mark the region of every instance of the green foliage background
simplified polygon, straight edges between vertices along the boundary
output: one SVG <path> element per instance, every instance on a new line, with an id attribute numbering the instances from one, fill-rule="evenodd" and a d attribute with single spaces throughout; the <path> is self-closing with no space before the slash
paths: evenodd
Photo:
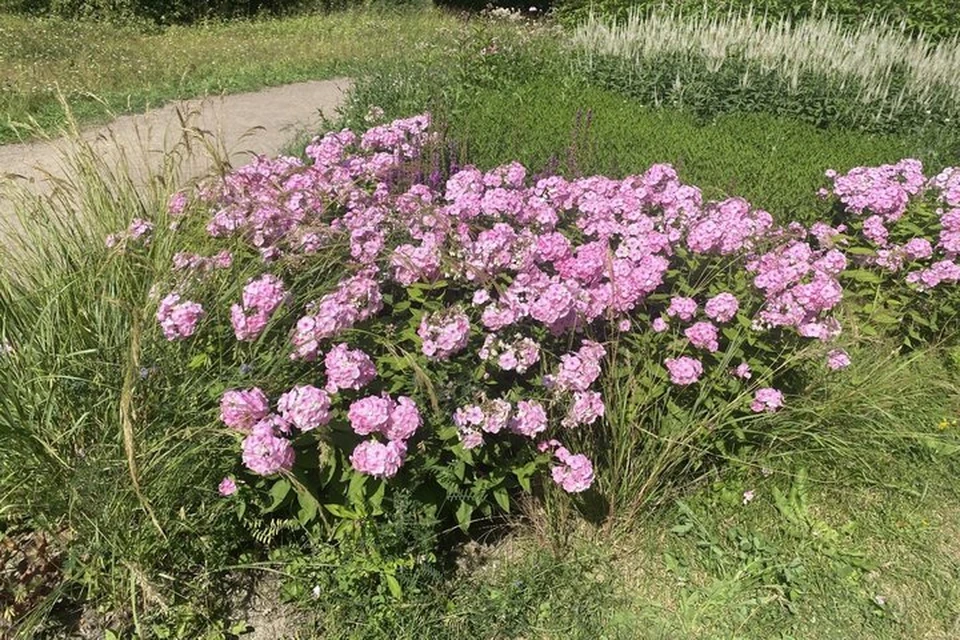
<path id="1" fill-rule="evenodd" d="M 390 3 L 367 0 L 0 0 L 0 11 L 35 14 L 53 14 L 74 18 L 119 19 L 143 19 L 160 23 L 183 23 L 212 18 L 232 18 L 247 17 L 262 14 L 282 14 L 308 10 L 328 11 L 376 4 L 380 5 L 409 4 L 403 0 L 394 0 Z"/>

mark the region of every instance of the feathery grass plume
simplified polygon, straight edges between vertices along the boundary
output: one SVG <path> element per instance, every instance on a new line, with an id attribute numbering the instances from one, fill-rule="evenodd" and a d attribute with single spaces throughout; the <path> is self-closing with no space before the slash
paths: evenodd
<path id="1" fill-rule="evenodd" d="M 700 92 L 715 102 L 710 108 L 718 111 L 775 107 L 769 103 L 750 106 L 749 95 L 776 102 L 776 94 L 789 94 L 791 101 L 826 106 L 826 113 L 798 113 L 803 119 L 820 118 L 824 124 L 851 124 L 864 129 L 893 131 L 908 128 L 917 122 L 947 124 L 956 118 L 960 99 L 960 42 L 956 37 L 935 43 L 922 37 L 912 38 L 903 29 L 871 18 L 852 28 L 829 16 L 792 21 L 787 18 L 773 19 L 746 11 L 720 15 L 703 12 L 686 15 L 680 12 L 631 10 L 624 21 L 592 15 L 574 30 L 570 40 L 582 70 L 608 76 L 608 82 L 638 90 L 638 83 L 655 72 L 657 89 L 647 88 L 655 104 L 696 104 Z"/>

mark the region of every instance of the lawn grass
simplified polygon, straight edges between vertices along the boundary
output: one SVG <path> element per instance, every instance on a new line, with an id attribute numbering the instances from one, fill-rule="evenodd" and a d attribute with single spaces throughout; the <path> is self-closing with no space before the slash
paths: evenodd
<path id="1" fill-rule="evenodd" d="M 732 638 L 955 638 L 960 590 L 960 560 L 952 546 L 960 521 L 954 477 L 959 467 L 955 455 L 948 459 L 932 458 L 920 467 L 900 461 L 887 467 L 888 482 L 840 482 L 824 476 L 804 478 L 804 456 L 799 457 L 767 479 L 757 470 L 734 470 L 680 503 L 664 519 L 635 528 L 628 544 L 632 561 L 623 574 L 635 597 L 634 615 L 648 628 L 659 630 L 648 637 Z M 742 495 L 745 490 L 753 490 L 754 500 L 744 506 Z"/>
<path id="2" fill-rule="evenodd" d="M 153 28 L 73 21 L 52 17 L 28 17 L 0 13 L 0 136 L 0 143 L 15 141 L 22 132 L 13 123 L 35 120 L 42 130 L 54 131 L 66 121 L 59 97 L 62 92 L 79 122 L 102 121 L 115 113 L 140 111 L 172 99 L 245 91 L 292 82 L 353 75 L 369 65 L 402 53 L 404 57 L 421 57 L 452 39 L 462 27 L 454 16 L 426 8 L 406 11 L 355 11 Z"/>
<path id="3" fill-rule="evenodd" d="M 938 348 L 892 360 L 878 344 L 868 346 L 841 380 L 815 382 L 787 422 L 803 419 L 810 434 L 759 454 L 726 464 L 686 489 L 667 508 L 647 511 L 634 521 L 618 523 L 614 535 L 578 527 L 564 554 L 593 559 L 590 575 L 603 574 L 613 586 L 612 594 L 584 591 L 580 597 L 602 598 L 606 608 L 597 637 L 652 639 L 874 639 L 955 638 L 960 630 L 960 562 L 955 543 L 960 523 L 960 489 L 955 480 L 960 469 L 960 435 L 956 427 L 960 404 L 960 380 L 947 352 Z M 529 555 L 550 547 L 534 533 L 544 525 L 521 528 L 521 537 L 490 553 L 494 566 L 524 547 Z M 552 608 L 569 606 L 552 599 L 564 597 L 560 591 L 547 597 Z M 846 404 L 844 417 L 833 405 Z M 791 434 L 786 423 L 777 428 Z"/>
<path id="4" fill-rule="evenodd" d="M 576 83 L 535 81 L 502 91 L 486 91 L 477 95 L 468 107 L 451 115 L 450 134 L 461 141 L 467 160 L 487 168 L 516 159 L 537 172 L 552 163 L 561 173 L 622 176 L 643 172 L 653 164 L 667 162 L 676 166 L 682 179 L 701 188 L 708 199 L 738 195 L 771 212 L 779 220 L 812 221 L 821 206 L 815 192 L 824 185 L 824 171 L 829 168 L 844 172 L 855 166 L 895 162 L 904 157 L 918 157 L 933 168 L 954 160 L 934 142 L 819 128 L 795 120 L 763 114 L 737 114 L 721 116 L 706 122 L 676 109 L 648 109 L 615 92 Z"/>

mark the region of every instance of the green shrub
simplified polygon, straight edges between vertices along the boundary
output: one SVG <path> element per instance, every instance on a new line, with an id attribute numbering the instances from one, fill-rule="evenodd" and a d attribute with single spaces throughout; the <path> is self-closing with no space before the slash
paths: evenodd
<path id="1" fill-rule="evenodd" d="M 535 8 L 539 12 L 548 10 L 555 0 L 434 0 L 435 5 L 443 8 L 461 11 L 471 11 L 476 12 L 485 10 L 491 8 L 503 8 L 516 11 L 528 12 L 531 7 Z"/>
<path id="2" fill-rule="evenodd" d="M 203 19 L 248 17 L 260 14 L 278 14 L 307 9 L 331 10 L 370 4 L 371 0 L 0 0 L 0 10 L 36 14 L 54 14 L 71 18 L 126 19 L 141 19 L 163 23 L 184 23 Z"/>

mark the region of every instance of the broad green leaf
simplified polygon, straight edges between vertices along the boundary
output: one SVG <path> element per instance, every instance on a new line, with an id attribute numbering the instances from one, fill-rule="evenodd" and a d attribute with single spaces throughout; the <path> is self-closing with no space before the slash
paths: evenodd
<path id="1" fill-rule="evenodd" d="M 399 599 L 403 595 L 401 586 L 394 575 L 390 573 L 385 573 L 383 575 L 389 590 L 393 597 Z"/>
<path id="2" fill-rule="evenodd" d="M 304 491 L 297 491 L 297 497 L 300 508 L 298 512 L 298 520 L 305 525 L 314 519 L 317 514 L 319 505 L 312 495 Z"/>
<path id="3" fill-rule="evenodd" d="M 369 502 L 374 508 L 376 512 L 380 512 L 387 484 L 384 480 L 377 480 L 373 491 L 369 497 Z"/>
<path id="4" fill-rule="evenodd" d="M 354 473 L 351 477 L 347 493 L 347 497 L 352 505 L 357 506 L 363 504 L 365 500 L 364 488 L 368 478 L 368 476 L 358 473 Z"/>
<path id="5" fill-rule="evenodd" d="M 456 512 L 456 516 L 459 527 L 465 532 L 467 532 L 471 523 L 472 516 L 474 508 L 473 506 L 466 502 L 461 502 L 461 503 Z"/>
<path id="6" fill-rule="evenodd" d="M 357 513 L 340 504 L 332 503 L 322 505 L 330 512 L 330 513 L 339 518 L 346 520 L 354 520 L 358 519 Z"/>
<path id="7" fill-rule="evenodd" d="M 513 472 L 523 490 L 529 493 L 532 492 L 532 487 L 530 479 L 535 472 L 537 467 L 535 462 L 531 462 L 521 467 L 515 468 Z"/>
<path id="8" fill-rule="evenodd" d="M 873 284 L 877 284 L 883 282 L 883 278 L 877 273 L 864 269 L 852 269 L 843 273 L 845 277 L 861 282 Z"/>
<path id="9" fill-rule="evenodd" d="M 501 486 L 494 490 L 493 494 L 496 501 L 501 508 L 506 512 L 510 513 L 510 503 L 509 494 L 505 487 Z"/>
<path id="10" fill-rule="evenodd" d="M 188 364 L 188 369 L 192 370 L 196 370 L 201 368 L 207 365 L 210 361 L 209 356 L 205 353 L 198 353 L 192 357 Z"/>
<path id="11" fill-rule="evenodd" d="M 274 511 L 283 503 L 290 491 L 291 485 L 289 481 L 285 478 L 281 478 L 274 483 L 269 492 L 272 500 L 271 505 L 263 513 L 269 513 Z"/>

